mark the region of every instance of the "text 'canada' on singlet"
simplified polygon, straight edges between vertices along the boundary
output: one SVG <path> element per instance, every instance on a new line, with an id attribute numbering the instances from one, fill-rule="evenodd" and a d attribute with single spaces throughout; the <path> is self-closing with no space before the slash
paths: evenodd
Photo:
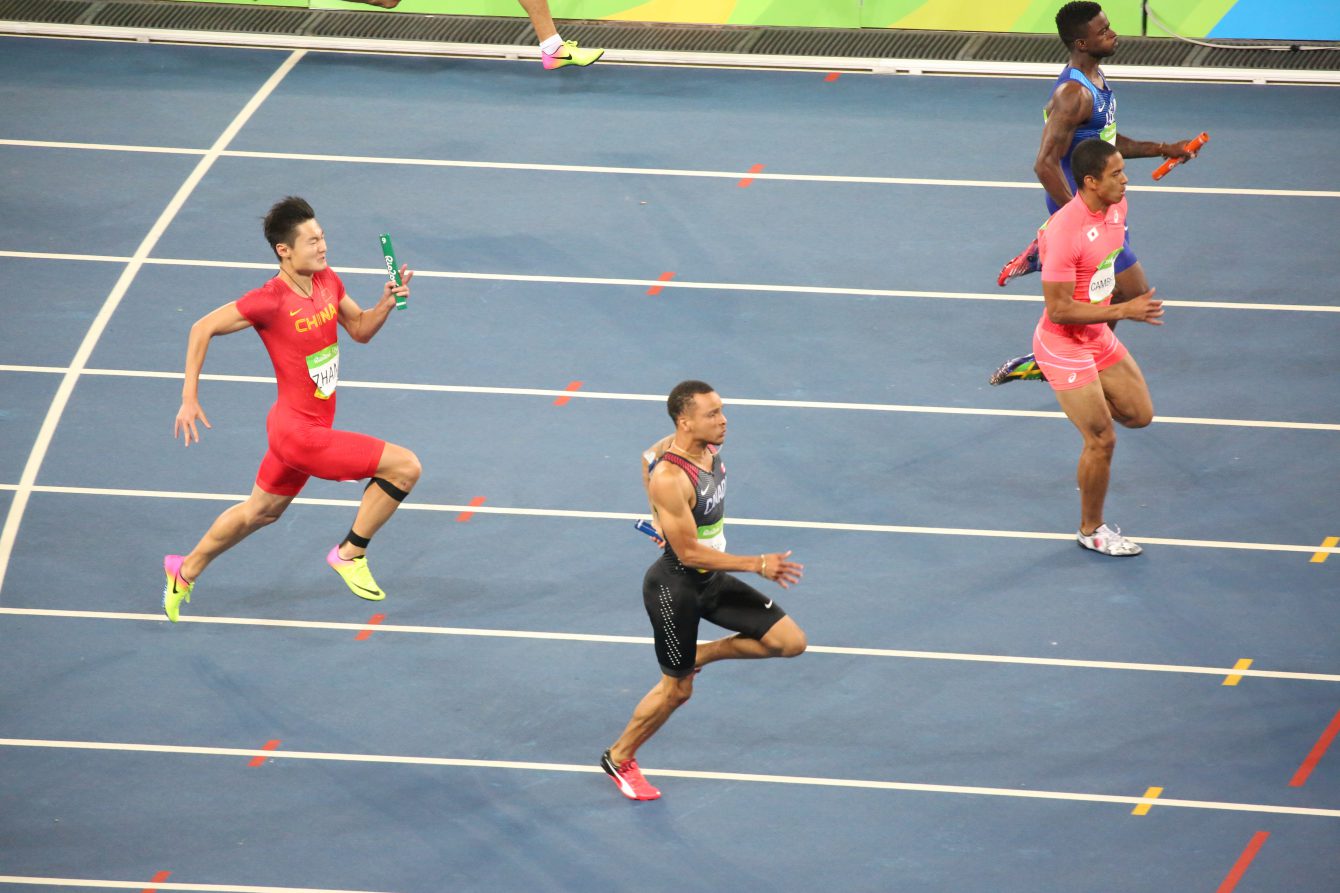
<path id="1" fill-rule="evenodd" d="M 695 492 L 692 515 L 696 528 L 696 535 L 701 544 L 718 551 L 725 552 L 726 542 L 724 531 L 724 502 L 726 490 L 726 470 L 716 446 L 707 445 L 712 455 L 712 466 L 710 471 L 706 471 L 691 461 L 674 453 L 666 452 L 661 459 L 679 467 L 687 474 Z M 680 565 L 679 560 L 667 541 L 664 553 L 667 558 Z M 702 574 L 708 571 L 699 569 Z"/>

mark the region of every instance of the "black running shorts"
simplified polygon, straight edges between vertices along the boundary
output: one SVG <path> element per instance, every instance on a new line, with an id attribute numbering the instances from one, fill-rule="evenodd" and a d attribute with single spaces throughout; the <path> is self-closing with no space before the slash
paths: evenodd
<path id="1" fill-rule="evenodd" d="M 760 639 L 786 614 L 773 600 L 746 583 L 725 572 L 700 573 L 682 566 L 675 559 L 664 557 L 652 564 L 645 575 L 643 588 L 644 604 L 653 628 L 657 659 L 665 675 L 681 678 L 692 674 L 695 664 L 699 621 L 704 618 L 717 625 L 748 638 Z"/>

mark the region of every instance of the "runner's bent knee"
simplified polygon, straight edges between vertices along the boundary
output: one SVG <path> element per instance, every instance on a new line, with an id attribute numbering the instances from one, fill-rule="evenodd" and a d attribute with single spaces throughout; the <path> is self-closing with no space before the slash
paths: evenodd
<path id="1" fill-rule="evenodd" d="M 405 448 L 387 443 L 381 462 L 377 470 L 377 477 L 387 480 L 398 488 L 408 492 L 418 481 L 422 472 L 422 466 L 416 454 Z"/>
<path id="2" fill-rule="evenodd" d="M 1138 429 L 1148 426 L 1152 421 L 1153 417 L 1152 406 L 1146 405 L 1132 411 L 1119 420 L 1124 427 L 1132 429 Z"/>
<path id="3" fill-rule="evenodd" d="M 693 675 L 680 678 L 663 675 L 662 684 L 667 698 L 673 706 L 678 707 L 690 700 L 693 692 Z"/>
<path id="4" fill-rule="evenodd" d="M 259 528 L 276 522 L 283 514 L 288 504 L 288 500 L 277 502 L 270 500 L 257 500 L 253 498 L 243 504 L 248 525 L 253 528 Z"/>
<path id="5" fill-rule="evenodd" d="M 773 656 L 791 658 L 804 653 L 807 648 L 807 637 L 803 630 L 793 621 L 787 622 L 790 618 L 783 618 L 761 639 L 762 643 L 769 649 Z"/>

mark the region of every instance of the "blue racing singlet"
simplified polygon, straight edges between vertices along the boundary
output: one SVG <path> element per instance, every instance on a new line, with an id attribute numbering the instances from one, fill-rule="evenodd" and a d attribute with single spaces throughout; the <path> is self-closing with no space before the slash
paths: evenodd
<path id="1" fill-rule="evenodd" d="M 1077 128 L 1070 145 L 1061 159 L 1061 168 L 1073 192 L 1077 191 L 1071 168 L 1071 154 L 1078 144 L 1086 139 L 1099 138 L 1115 146 L 1117 133 L 1116 120 L 1116 100 L 1111 89 L 1099 89 L 1082 71 L 1066 65 L 1053 86 L 1053 92 L 1068 81 L 1076 81 L 1086 88 L 1092 96 L 1092 112 L 1090 118 Z M 1047 205 L 1052 214 L 1060 208 L 1047 195 Z M 1107 83 L 1105 75 L 1102 80 Z"/>

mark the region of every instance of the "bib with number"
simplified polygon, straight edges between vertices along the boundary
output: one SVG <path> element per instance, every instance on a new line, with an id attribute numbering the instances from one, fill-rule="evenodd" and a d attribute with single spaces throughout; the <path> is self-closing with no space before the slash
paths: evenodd
<path id="1" fill-rule="evenodd" d="M 699 543 L 723 554 L 726 550 L 726 538 L 724 534 L 724 518 L 714 524 L 697 527 L 697 538 Z M 707 574 L 708 570 L 698 569 L 699 574 Z"/>
<path id="2" fill-rule="evenodd" d="M 339 354 L 338 342 L 305 357 L 308 372 L 316 387 L 314 395 L 317 399 L 327 400 L 335 393 L 338 382 Z"/>
<path id="3" fill-rule="evenodd" d="M 697 528 L 697 537 L 700 543 L 719 552 L 726 552 L 726 538 L 724 532 L 724 518 L 714 524 Z"/>
<path id="4" fill-rule="evenodd" d="M 1096 269 L 1088 287 L 1088 299 L 1091 303 L 1099 304 L 1107 300 L 1113 293 L 1115 286 L 1115 260 L 1123 249 L 1119 248 L 1106 256 Z"/>

